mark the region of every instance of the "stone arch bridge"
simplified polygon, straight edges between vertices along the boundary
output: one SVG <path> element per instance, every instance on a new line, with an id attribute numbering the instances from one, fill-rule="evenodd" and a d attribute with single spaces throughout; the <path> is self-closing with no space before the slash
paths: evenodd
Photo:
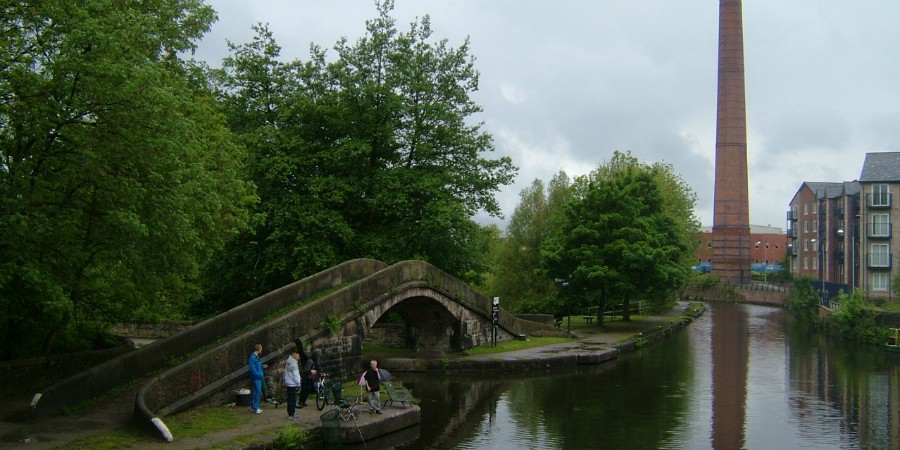
<path id="1" fill-rule="evenodd" d="M 363 342 L 385 315 L 402 318 L 403 340 L 416 354 L 434 356 L 490 343 L 495 331 L 498 342 L 524 336 L 565 335 L 565 331 L 550 325 L 522 319 L 500 309 L 496 331 L 492 321 L 492 302 L 461 281 L 422 261 L 405 261 L 389 266 L 376 260 L 360 259 L 349 261 L 266 294 L 167 338 L 136 350 L 66 379 L 35 395 L 30 406 L 32 416 L 36 418 L 82 402 L 136 379 L 144 379 L 135 399 L 135 415 L 158 424 L 161 418 L 203 403 L 227 402 L 234 389 L 247 386 L 246 360 L 255 343 L 264 344 L 263 363 L 269 364 L 269 372 L 280 370 L 284 359 L 294 348 L 293 340 L 300 338 L 308 347 L 323 349 L 325 369 L 346 379 L 362 369 Z"/>

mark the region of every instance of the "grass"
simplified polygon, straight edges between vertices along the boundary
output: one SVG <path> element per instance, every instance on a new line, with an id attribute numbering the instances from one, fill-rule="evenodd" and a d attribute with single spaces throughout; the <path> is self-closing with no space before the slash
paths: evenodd
<path id="1" fill-rule="evenodd" d="M 878 305 L 879 308 L 885 311 L 894 312 L 900 312 L 900 302 L 896 301 L 892 301 L 894 302 L 885 302 L 882 304 Z"/>
<path id="2" fill-rule="evenodd" d="M 573 341 L 575 339 L 562 337 L 532 337 L 525 340 L 509 340 L 498 342 L 496 346 L 481 346 L 466 350 L 463 354 L 470 355 L 481 355 L 513 351 Z"/>
<path id="3" fill-rule="evenodd" d="M 203 436 L 211 433 L 237 427 L 245 424 L 250 421 L 252 416 L 248 414 L 235 414 L 231 409 L 223 408 L 203 408 L 183 413 L 168 417 L 165 421 L 173 435 L 182 438 L 191 438 Z"/>
<path id="4" fill-rule="evenodd" d="M 103 434 L 90 436 L 77 439 L 58 448 L 62 448 L 76 450 L 111 450 L 125 448 L 131 448 L 146 438 L 141 436 L 138 430 L 115 429 Z"/>
<path id="5" fill-rule="evenodd" d="M 251 420 L 252 414 L 236 414 L 229 408 L 203 408 L 167 417 L 164 421 L 176 439 L 197 438 L 213 433 L 238 427 L 246 424 Z M 77 450 L 107 450 L 129 448 L 139 448 L 148 442 L 159 442 L 159 438 L 144 430 L 133 427 L 126 427 L 111 430 L 105 433 L 81 438 L 65 445 L 63 448 Z"/>

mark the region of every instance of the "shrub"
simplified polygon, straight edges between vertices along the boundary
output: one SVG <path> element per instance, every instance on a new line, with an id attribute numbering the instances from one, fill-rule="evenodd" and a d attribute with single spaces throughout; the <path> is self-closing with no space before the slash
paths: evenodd
<path id="1" fill-rule="evenodd" d="M 301 428 L 287 425 L 280 432 L 273 443 L 276 449 L 303 449 L 306 443 L 307 438 L 307 434 L 305 430 Z"/>
<path id="2" fill-rule="evenodd" d="M 819 299 L 817 294 L 812 285 L 810 278 L 806 277 L 802 277 L 795 280 L 788 303 L 788 309 L 794 313 L 798 320 L 808 323 L 815 323 L 817 318 Z"/>
<path id="3" fill-rule="evenodd" d="M 827 321 L 828 328 L 843 338 L 869 344 L 882 344 L 886 342 L 888 337 L 888 330 L 876 324 L 877 312 L 869 305 L 865 304 L 862 291 L 857 290 L 851 295 L 840 293 L 836 299 L 841 305 L 840 309 L 831 315 Z"/>

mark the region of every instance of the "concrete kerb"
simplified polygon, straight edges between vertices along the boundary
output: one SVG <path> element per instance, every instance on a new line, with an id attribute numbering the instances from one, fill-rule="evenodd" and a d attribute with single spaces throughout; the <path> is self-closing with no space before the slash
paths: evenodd
<path id="1" fill-rule="evenodd" d="M 552 368 L 572 368 L 578 365 L 600 364 L 617 359 L 623 352 L 630 352 L 661 339 L 676 330 L 685 327 L 705 311 L 700 309 L 692 315 L 682 316 L 672 316 L 672 320 L 632 336 L 626 340 L 606 345 L 598 344 L 588 337 L 574 345 L 568 344 L 559 344 L 505 353 L 471 356 L 459 356 L 425 359 L 381 356 L 381 364 L 397 372 L 459 372 L 541 370 Z M 585 346 L 590 344 L 593 348 L 589 349 Z"/>

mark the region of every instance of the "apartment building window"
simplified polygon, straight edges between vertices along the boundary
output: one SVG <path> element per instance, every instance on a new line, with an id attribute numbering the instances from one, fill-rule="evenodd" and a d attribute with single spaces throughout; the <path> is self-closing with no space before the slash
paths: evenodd
<path id="1" fill-rule="evenodd" d="M 890 195 L 889 190 L 887 184 L 876 184 L 872 186 L 872 191 L 871 206 L 890 206 Z"/>
<path id="2" fill-rule="evenodd" d="M 804 270 L 808 270 L 809 268 L 809 262 L 808 258 L 804 258 L 803 261 L 803 268 Z"/>
<path id="3" fill-rule="evenodd" d="M 818 230 L 818 222 L 819 221 L 815 220 L 813 222 L 813 230 Z"/>
<path id="4" fill-rule="evenodd" d="M 804 215 L 808 215 L 809 212 L 808 203 L 804 203 L 803 207 L 804 211 Z"/>
<path id="5" fill-rule="evenodd" d="M 888 273 L 872 273 L 872 289 L 875 291 L 886 291 L 888 288 Z"/>
<path id="6" fill-rule="evenodd" d="M 803 222 L 804 226 L 804 233 L 809 233 L 809 221 L 805 221 Z"/>
<path id="7" fill-rule="evenodd" d="M 817 270 L 819 265 L 818 264 L 818 258 L 814 258 L 816 259 L 813 259 L 813 269 L 816 270 Z"/>
<path id="8" fill-rule="evenodd" d="M 872 244 L 871 247 L 870 257 L 871 267 L 890 267 L 890 259 L 889 244 Z"/>
<path id="9" fill-rule="evenodd" d="M 889 214 L 875 214 L 872 216 L 871 229 L 871 236 L 876 237 L 886 237 L 890 236 L 890 218 Z"/>
<path id="10" fill-rule="evenodd" d="M 809 251 L 809 240 L 804 240 L 804 251 Z"/>

